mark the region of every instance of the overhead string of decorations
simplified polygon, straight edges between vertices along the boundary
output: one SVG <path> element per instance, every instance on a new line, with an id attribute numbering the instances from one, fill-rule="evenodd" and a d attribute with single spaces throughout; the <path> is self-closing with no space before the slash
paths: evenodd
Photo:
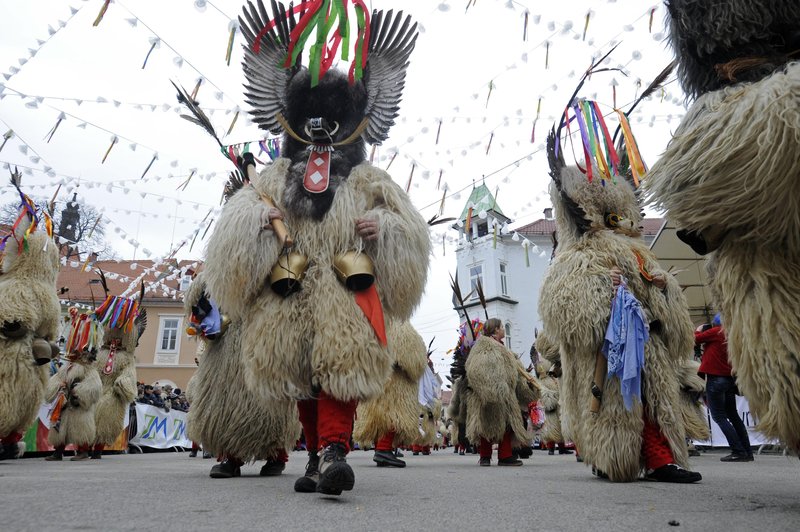
<path id="1" fill-rule="evenodd" d="M 427 165 L 423 162 L 427 155 L 422 152 L 415 154 L 404 151 L 400 156 L 408 161 L 412 173 L 415 168 L 420 166 L 426 169 L 424 177 L 437 165 Z M 633 24 L 637 23 L 643 19 L 648 19 L 648 31 L 652 34 L 652 18 L 655 12 L 656 7 L 652 7 L 636 17 L 632 24 L 624 25 L 623 30 L 609 40 L 607 44 L 616 43 L 616 39 L 623 33 L 634 30 Z M 474 141 L 461 148 L 463 154 L 467 149 L 474 150 L 484 143 L 487 157 L 499 125 L 484 135 L 483 141 Z M 381 156 L 379 160 L 389 159 L 389 166 L 393 163 L 402 148 L 413 141 L 418 141 L 420 135 L 410 135 L 407 142 L 389 148 L 390 155 Z M 539 96 L 536 102 L 536 115 L 532 118 L 531 143 L 536 143 L 536 125 L 541 116 L 543 96 Z M 496 87 L 494 80 L 501 75 L 518 67 L 519 63 L 514 62 L 502 72 L 487 83 L 488 90 L 486 103 L 488 104 L 491 93 Z M 571 22 L 567 21 L 562 26 L 561 34 L 571 33 L 577 38 L 585 39 L 585 31 L 589 26 L 584 23 L 584 33 L 580 34 L 573 31 Z M 661 98 L 677 105 L 683 105 L 681 98 L 677 95 L 668 95 L 662 86 Z M 540 95 L 549 92 L 557 92 L 559 82 L 566 78 L 571 78 L 575 76 L 574 70 L 561 80 L 540 91 Z M 434 144 L 438 146 L 442 131 L 442 120 L 437 118 L 435 130 L 436 132 Z M 511 164 L 518 163 L 524 159 L 530 160 L 532 155 L 543 151 L 545 145 L 541 143 L 539 147 L 525 157 L 519 159 Z M 506 117 L 500 125 L 507 126 L 511 120 L 517 120 L 520 124 L 525 118 L 521 117 L 522 111 L 518 110 L 516 119 L 510 119 Z M 681 114 L 677 112 L 674 114 L 670 113 L 662 116 L 668 123 L 673 119 L 679 119 Z M 635 51 L 627 64 L 642 58 L 641 52 Z M 616 101 L 616 87 L 619 83 L 615 81 L 611 85 L 612 99 Z M 648 122 L 651 127 L 656 121 L 661 121 L 661 117 L 653 115 Z M 547 24 L 548 29 L 558 32 L 556 23 L 552 21 Z M 425 134 L 431 130 L 427 126 L 422 126 L 418 133 Z M 664 37 L 662 33 L 653 34 L 654 40 L 661 41 Z M 593 62 L 600 54 L 599 49 L 595 49 L 592 58 Z M 467 187 L 457 190 L 447 197 L 456 196 Z M 641 79 L 636 79 L 633 84 L 638 89 L 641 85 Z M 552 35 L 538 44 L 534 49 L 545 44 Z M 544 118 L 552 121 L 556 117 L 549 115 Z M 522 61 L 527 62 L 527 54 L 523 54 Z M 624 69 L 628 66 L 620 63 L 618 68 Z M 440 176 L 445 171 L 441 167 L 438 171 Z M 537 24 L 541 17 L 536 16 L 534 19 Z M 643 117 L 637 116 L 637 122 L 641 122 Z M 452 109 L 457 112 L 461 109 L 457 106 Z M 479 94 L 473 93 L 473 99 L 477 98 Z M 447 155 L 451 154 L 452 150 L 447 150 Z M 592 19 L 589 13 L 586 20 Z M 516 144 L 520 145 L 521 141 L 517 139 Z M 448 164 L 454 164 L 452 158 Z M 483 122 L 487 121 L 484 115 Z M 505 164 L 502 168 L 509 166 Z M 610 58 L 605 59 L 610 62 Z M 597 98 L 596 93 L 593 98 Z"/>

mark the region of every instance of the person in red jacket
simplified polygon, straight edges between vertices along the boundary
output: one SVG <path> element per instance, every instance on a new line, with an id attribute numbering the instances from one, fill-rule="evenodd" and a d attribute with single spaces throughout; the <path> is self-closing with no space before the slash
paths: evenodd
<path id="1" fill-rule="evenodd" d="M 736 409 L 736 384 L 728 358 L 727 345 L 719 314 L 717 314 L 712 323 L 712 327 L 704 331 L 695 333 L 695 341 L 696 345 L 703 344 L 704 348 L 701 364 L 698 373 L 706 376 L 706 396 L 708 408 L 712 418 L 721 429 L 727 440 L 732 453 L 720 459 L 724 462 L 749 462 L 754 460 L 747 430 Z"/>

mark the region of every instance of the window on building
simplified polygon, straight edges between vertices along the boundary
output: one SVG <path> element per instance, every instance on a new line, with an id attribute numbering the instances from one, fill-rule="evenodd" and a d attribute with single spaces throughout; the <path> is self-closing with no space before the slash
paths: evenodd
<path id="1" fill-rule="evenodd" d="M 478 230 L 477 236 L 480 237 L 487 235 L 489 232 L 488 227 L 488 223 L 479 223 L 477 226 L 477 232 Z"/>
<path id="2" fill-rule="evenodd" d="M 470 267 L 470 289 L 472 292 L 471 299 L 477 299 L 478 297 L 477 287 L 479 283 L 484 287 L 483 279 L 482 264 L 478 264 Z"/>
<path id="3" fill-rule="evenodd" d="M 180 317 L 161 317 L 158 351 L 173 353 L 178 351 L 179 345 L 179 331 L 181 319 Z"/>
<path id="4" fill-rule="evenodd" d="M 507 269 L 507 264 L 502 262 L 499 265 L 501 294 L 507 296 L 509 292 L 508 292 Z"/>
<path id="5" fill-rule="evenodd" d="M 180 283 L 179 288 L 180 291 L 184 292 L 188 290 L 192 280 L 192 276 L 191 274 L 187 272 L 182 275 Z"/>
<path id="6" fill-rule="evenodd" d="M 511 350 L 512 348 L 512 344 L 511 327 L 510 323 L 506 322 L 504 326 L 505 328 L 505 342 L 504 342 L 507 348 Z"/>

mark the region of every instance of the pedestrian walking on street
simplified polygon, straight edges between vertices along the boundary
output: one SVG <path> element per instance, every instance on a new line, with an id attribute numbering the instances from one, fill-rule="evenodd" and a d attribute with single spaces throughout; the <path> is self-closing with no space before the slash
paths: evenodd
<path id="1" fill-rule="evenodd" d="M 739 415 L 736 405 L 737 386 L 728 357 L 727 345 L 719 314 L 714 317 L 711 329 L 695 333 L 695 344 L 704 346 L 703 356 L 698 373 L 706 376 L 706 400 L 712 418 L 722 431 L 727 440 L 732 453 L 720 459 L 724 462 L 750 462 L 754 460 L 747 429 Z"/>

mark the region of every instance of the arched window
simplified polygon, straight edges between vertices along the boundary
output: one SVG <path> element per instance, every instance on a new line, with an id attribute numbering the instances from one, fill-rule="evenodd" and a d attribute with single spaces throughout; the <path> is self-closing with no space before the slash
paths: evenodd
<path id="1" fill-rule="evenodd" d="M 505 345 L 509 348 L 507 349 L 514 350 L 512 349 L 512 345 L 511 338 L 512 340 L 511 331 L 511 327 L 510 323 L 506 322 L 504 328 L 505 326 Z"/>

